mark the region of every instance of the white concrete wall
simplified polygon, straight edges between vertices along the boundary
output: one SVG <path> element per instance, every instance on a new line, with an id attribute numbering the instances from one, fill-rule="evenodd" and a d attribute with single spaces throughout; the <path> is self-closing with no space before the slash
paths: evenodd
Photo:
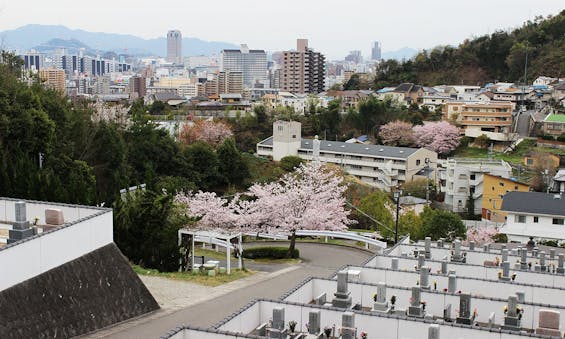
<path id="1" fill-rule="evenodd" d="M 355 313 L 355 323 L 358 333 L 365 330 L 370 338 L 389 339 L 426 339 L 430 323 L 426 323 L 420 320 L 401 318 L 376 316 L 371 314 Z M 309 312 L 321 309 L 308 305 L 300 305 L 288 304 L 272 301 L 259 301 L 260 306 L 248 309 L 236 317 L 245 317 L 249 319 L 259 317 L 260 321 L 249 325 L 248 327 L 256 327 L 272 318 L 272 309 L 276 307 L 283 307 L 285 311 L 285 323 L 291 320 L 297 321 L 297 328 L 305 332 Z M 505 334 L 481 330 L 475 327 L 455 326 L 448 324 L 440 324 L 440 338 L 477 339 L 519 339 L 525 337 L 518 334 Z M 340 328 L 342 312 L 334 309 L 322 309 L 321 320 L 321 327 L 335 325 L 338 330 Z M 239 327 L 234 326 L 235 322 L 231 321 L 218 328 L 225 331 L 242 332 Z M 253 317 L 246 314 L 253 313 Z"/>
<path id="2" fill-rule="evenodd" d="M 268 320 L 263 320 L 262 313 L 263 303 L 257 302 L 250 306 L 249 308 L 220 327 L 223 330 L 244 333 L 249 333 L 257 327 L 263 323 L 268 321 L 270 318 L 265 318 Z M 272 307 L 270 316 L 272 317 Z"/>
<path id="3" fill-rule="evenodd" d="M 17 244 L 0 249 L 0 291 L 22 282 L 68 262 L 113 242 L 113 213 L 109 210 L 93 210 L 101 214 L 90 217 L 75 224 L 36 236 Z"/>
<path id="4" fill-rule="evenodd" d="M 525 292 L 525 300 L 531 303 L 547 304 L 557 306 L 565 306 L 564 290 L 540 286 L 527 285 L 490 280 L 482 280 L 465 277 L 457 277 L 457 289 L 465 293 L 469 293 L 474 296 L 479 296 L 491 298 L 505 298 L 520 291 Z M 384 282 L 388 285 L 397 286 L 415 286 L 419 280 L 419 274 L 412 271 L 397 271 L 356 266 L 351 266 L 347 268 L 361 271 L 360 278 L 360 282 L 365 283 L 373 283 Z M 429 277 L 430 285 L 437 281 L 437 289 L 440 291 L 448 287 L 448 277 L 432 273 Z"/>
<path id="5" fill-rule="evenodd" d="M 332 300 L 337 287 L 337 281 L 324 279 L 313 279 L 282 300 L 286 301 L 307 304 L 322 293 L 326 293 L 328 303 Z M 451 318 L 453 319 L 457 316 L 456 311 L 459 307 L 459 295 L 432 291 L 422 291 L 422 300 L 427 302 L 426 312 L 437 317 L 443 317 L 443 310 L 447 304 L 451 304 L 452 310 Z M 503 307 L 507 304 L 507 299 L 502 298 L 498 299 L 482 298 L 474 297 L 471 302 L 471 310 L 477 309 L 478 313 L 477 321 L 487 323 L 491 312 L 495 312 L 495 323 L 502 326 L 504 319 Z M 373 308 L 373 295 L 377 290 L 377 286 L 349 282 L 348 287 L 354 304 L 358 303 L 365 307 Z M 546 306 L 536 305 L 529 303 L 520 304 L 524 309 L 522 321 L 522 326 L 528 328 L 535 329 L 538 325 L 538 315 L 540 309 L 557 311 L 565 315 L 565 307 Z M 387 286 L 386 295 L 388 302 L 393 295 L 397 296 L 396 308 L 408 309 L 411 290 L 406 287 L 404 288 L 392 286 Z M 561 331 L 565 331 L 565 323 L 561 322 Z"/>
<path id="6" fill-rule="evenodd" d="M 514 270 L 513 266 L 515 262 L 511 262 L 510 275 L 516 272 L 516 277 L 515 282 L 520 283 L 541 285 L 541 286 L 565 288 L 565 275 L 560 275 L 548 273 L 537 273 L 532 271 Z M 498 272 L 502 269 L 499 267 L 487 267 L 480 265 L 464 264 L 453 262 L 448 262 L 448 270 L 454 270 L 457 276 L 464 277 L 471 277 L 494 280 L 498 280 Z M 379 268 L 391 268 L 392 257 L 388 256 L 377 255 L 370 260 L 365 266 Z M 399 270 L 415 271 L 415 267 L 417 266 L 418 260 L 413 257 L 397 257 Z M 425 260 L 425 266 L 430 267 L 432 272 L 440 273 L 441 269 L 441 261 L 435 261 Z M 497 256 L 500 260 L 500 255 L 492 254 L 491 260 L 494 261 Z"/>
<path id="7" fill-rule="evenodd" d="M 506 224 L 500 232 L 508 234 L 509 241 L 519 241 L 523 243 L 527 242 L 530 236 L 536 238 L 565 240 L 565 229 L 563 225 L 553 225 L 553 216 L 538 216 L 538 223 L 533 222 L 534 215 L 526 215 L 526 223 L 519 223 L 515 221 L 516 214 L 509 211 Z M 556 216 L 556 218 L 564 218 L 561 216 Z"/>

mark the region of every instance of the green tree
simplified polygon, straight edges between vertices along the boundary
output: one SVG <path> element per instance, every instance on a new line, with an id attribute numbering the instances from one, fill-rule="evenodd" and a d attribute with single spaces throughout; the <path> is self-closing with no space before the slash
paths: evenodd
<path id="1" fill-rule="evenodd" d="M 394 229 L 395 223 L 391 210 L 394 208 L 393 203 L 389 196 L 383 191 L 378 190 L 360 200 L 359 209 L 374 219 L 387 226 L 391 229 Z M 376 229 L 385 237 L 392 237 L 394 234 L 389 230 L 377 224 Z"/>
<path id="2" fill-rule="evenodd" d="M 241 185 L 245 179 L 249 178 L 249 168 L 236 146 L 233 138 L 229 138 L 219 145 L 216 152 L 219 163 L 218 171 L 220 176 L 229 184 L 234 185 Z"/>
<path id="3" fill-rule="evenodd" d="M 293 171 L 298 167 L 304 162 L 300 157 L 296 156 L 286 156 L 281 159 L 280 164 L 281 168 L 286 171 L 289 172 Z"/>
<path id="4" fill-rule="evenodd" d="M 218 184 L 219 176 L 219 162 L 218 157 L 212 146 L 204 142 L 196 142 L 186 147 L 183 151 L 183 155 L 188 165 L 188 171 L 184 176 L 188 178 L 196 184 L 199 189 L 208 190 Z"/>
<path id="5" fill-rule="evenodd" d="M 457 238 L 466 238 L 466 229 L 459 215 L 448 211 L 438 210 L 426 206 L 420 216 L 422 219 L 423 236 L 430 236 L 434 241 L 440 238 L 444 238 L 449 241 L 453 241 Z"/>
<path id="6" fill-rule="evenodd" d="M 491 141 L 489 137 L 487 135 L 483 134 L 482 134 L 476 138 L 475 137 L 474 144 L 481 148 L 486 148 L 490 145 Z"/>
<path id="7" fill-rule="evenodd" d="M 129 194 L 123 199 L 118 199 L 114 205 L 114 239 L 124 254 L 134 263 L 146 268 L 158 269 L 160 271 L 173 271 L 178 270 L 180 254 L 177 242 L 178 230 L 189 222 L 177 209 L 172 194 L 159 194 L 149 190 L 145 191 L 139 190 Z"/>
<path id="8" fill-rule="evenodd" d="M 399 229 L 401 234 L 409 234 L 412 241 L 413 240 L 419 240 L 424 238 L 423 236 L 422 219 L 412 210 L 407 212 L 400 215 L 399 220 Z"/>

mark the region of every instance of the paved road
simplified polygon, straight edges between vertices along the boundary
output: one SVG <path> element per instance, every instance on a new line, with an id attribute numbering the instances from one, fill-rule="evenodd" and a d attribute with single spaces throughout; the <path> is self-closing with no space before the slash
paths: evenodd
<path id="1" fill-rule="evenodd" d="M 224 296 L 200 303 L 156 319 L 155 316 L 144 322 L 137 321 L 129 327 L 115 331 L 103 338 L 127 339 L 132 338 L 158 338 L 170 330 L 182 324 L 204 327 L 210 327 L 236 311 L 251 301 L 256 298 L 277 298 L 306 278 L 311 276 L 326 277 L 345 264 L 358 264 L 369 258 L 371 254 L 364 251 L 346 247 L 308 243 L 296 243 L 303 261 L 297 269 L 237 290 Z"/>

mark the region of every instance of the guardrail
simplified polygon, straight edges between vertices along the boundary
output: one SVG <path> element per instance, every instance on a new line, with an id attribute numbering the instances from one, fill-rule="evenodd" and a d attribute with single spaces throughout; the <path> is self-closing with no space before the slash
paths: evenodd
<path id="1" fill-rule="evenodd" d="M 383 249 L 386 249 L 387 246 L 386 242 L 370 238 L 370 237 L 353 232 L 326 231 L 320 230 L 297 230 L 296 233 L 297 236 L 303 236 L 326 237 L 337 238 L 357 241 Z M 288 235 L 280 234 L 260 233 L 246 232 L 245 235 L 276 240 L 288 240 Z"/>

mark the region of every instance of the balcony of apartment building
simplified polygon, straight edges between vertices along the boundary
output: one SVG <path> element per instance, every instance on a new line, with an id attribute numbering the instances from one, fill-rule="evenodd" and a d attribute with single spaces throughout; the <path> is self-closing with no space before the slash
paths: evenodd
<path id="1" fill-rule="evenodd" d="M 510 133 L 510 125 L 499 125 L 493 124 L 490 126 L 486 126 L 483 124 L 476 126 L 466 126 L 464 129 L 464 133 L 466 137 L 476 138 L 482 135 L 486 135 L 490 140 L 497 141 L 511 141 L 516 139 L 516 133 Z"/>

